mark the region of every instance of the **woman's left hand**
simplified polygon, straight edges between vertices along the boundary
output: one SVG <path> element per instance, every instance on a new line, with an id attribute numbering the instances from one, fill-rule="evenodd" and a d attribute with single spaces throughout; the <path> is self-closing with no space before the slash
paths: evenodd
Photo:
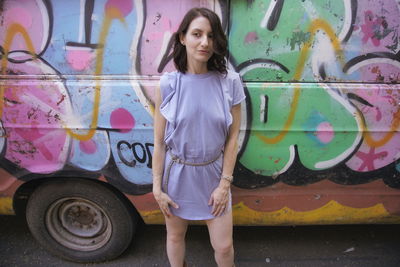
<path id="1" fill-rule="evenodd" d="M 208 205 L 213 205 L 212 211 L 212 215 L 215 216 L 219 216 L 226 210 L 229 200 L 229 187 L 225 187 L 219 186 L 212 192 Z"/>

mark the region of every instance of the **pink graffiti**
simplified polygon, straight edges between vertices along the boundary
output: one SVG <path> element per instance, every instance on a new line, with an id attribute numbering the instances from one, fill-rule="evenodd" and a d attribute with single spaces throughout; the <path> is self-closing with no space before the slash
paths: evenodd
<path id="1" fill-rule="evenodd" d="M 320 142 L 324 143 L 325 144 L 331 142 L 331 141 L 334 137 L 334 130 L 332 126 L 329 122 L 321 122 L 317 127 L 317 131 L 316 135 Z"/>
<path id="2" fill-rule="evenodd" d="M 10 25 L 14 24 L 18 24 L 24 27 L 28 32 L 33 33 L 30 37 L 34 47 L 35 53 L 41 53 L 48 39 L 49 27 L 47 10 L 41 1 L 2 1 L 3 16 L 0 25 L 0 44 L 3 45 L 5 40 L 5 34 Z M 10 51 L 21 50 L 26 50 L 25 42 L 21 36 L 17 35 L 11 44 Z"/>
<path id="3" fill-rule="evenodd" d="M 161 17 L 159 22 L 160 24 L 160 31 L 155 31 L 148 34 L 147 39 L 147 40 L 152 41 L 162 41 L 166 32 L 172 33 L 176 31 L 178 26 L 177 24 L 174 28 L 171 24 L 171 22 L 168 18 L 162 17 Z"/>
<path id="4" fill-rule="evenodd" d="M 358 1 L 356 23 L 354 27 L 354 31 L 348 43 L 350 46 L 355 45 L 355 47 L 359 47 L 358 51 L 360 55 L 368 53 L 380 52 L 385 51 L 393 53 L 397 53 L 399 50 L 398 41 L 398 29 L 400 22 L 399 10 L 397 1 L 389 0 L 383 1 Z M 362 77 L 364 75 L 364 71 L 360 69 L 359 72 Z M 391 68 L 394 74 L 399 72 Z M 364 81 L 361 77 L 360 80 Z M 383 72 L 386 69 L 382 69 Z"/>
<path id="5" fill-rule="evenodd" d="M 374 46 L 379 46 L 380 44 L 380 39 L 377 38 L 376 33 L 376 32 L 380 30 L 380 28 L 382 25 L 382 18 L 378 17 L 379 18 L 374 19 L 374 15 L 371 10 L 367 10 L 364 14 L 364 18 L 365 24 L 361 25 L 361 29 L 364 34 L 364 36 L 362 39 L 363 43 L 365 43 L 370 39 Z"/>
<path id="6" fill-rule="evenodd" d="M 245 40 L 244 40 L 246 44 L 253 43 L 257 41 L 258 40 L 258 36 L 256 32 L 250 32 L 245 36 Z"/>
<path id="7" fill-rule="evenodd" d="M 357 95 L 372 105 L 372 106 L 367 105 L 354 100 L 350 100 L 361 112 L 366 125 L 371 135 L 374 140 L 381 140 L 390 130 L 398 110 L 398 104 L 400 101 L 400 92 L 390 85 L 384 84 L 364 84 L 362 89 L 351 89 L 347 92 L 351 92 Z M 378 147 L 370 147 L 367 143 L 363 142 L 358 151 L 346 164 L 350 168 L 354 170 L 373 170 L 381 168 L 391 163 L 400 157 L 399 150 L 400 152 L 400 132 L 396 132 L 388 142 Z"/>
<path id="8" fill-rule="evenodd" d="M 358 171 L 371 171 L 376 169 L 376 167 L 374 165 L 374 161 L 378 159 L 384 159 L 388 155 L 387 151 L 383 151 L 381 152 L 375 153 L 375 148 L 371 147 L 368 153 L 366 153 L 359 151 L 356 154 L 356 156 L 362 160 L 363 162 L 359 168 Z"/>
<path id="9" fill-rule="evenodd" d="M 80 71 L 84 70 L 89 68 L 95 57 L 95 54 L 93 50 L 86 49 L 82 50 L 82 49 L 78 50 L 73 49 L 69 50 L 68 49 L 66 56 L 68 64 L 70 65 L 72 69 Z"/>
<path id="10" fill-rule="evenodd" d="M 63 167 L 67 159 L 70 140 L 62 126 L 65 116 L 66 110 L 70 109 L 66 90 L 62 82 L 42 82 L 7 80 L 6 84 L 4 97 L 5 101 L 3 117 L 2 116 L 3 125 L 7 133 L 7 141 L 5 157 L 18 166 L 34 173 L 49 173 L 57 171 Z M 43 75 L 43 68 L 48 74 L 53 71 L 39 60 L 29 62 L 31 64 L 15 64 L 11 62 L 8 63 L 8 69 L 14 73 L 24 74 L 39 75 Z M 64 98 L 64 101 L 59 101 Z"/>
<path id="11" fill-rule="evenodd" d="M 16 128 L 15 131 L 20 137 L 22 137 L 27 144 L 31 144 L 33 149 L 35 149 L 39 150 L 46 160 L 50 161 L 54 158 L 51 152 L 47 146 L 44 142 L 40 142 L 39 140 L 45 136 L 45 132 L 43 133 L 39 130 L 35 124 L 39 124 L 37 123 L 32 123 L 31 127 L 29 128 Z M 20 152 L 22 151 L 17 151 Z"/>
<path id="12" fill-rule="evenodd" d="M 118 129 L 122 133 L 126 133 L 130 131 L 134 128 L 135 124 L 135 120 L 133 116 L 132 116 L 130 112 L 123 108 L 118 108 L 111 113 L 110 119 L 110 123 L 113 129 Z"/>
<path id="13" fill-rule="evenodd" d="M 376 121 L 380 121 L 382 118 L 382 113 L 379 108 L 380 107 L 376 107 L 375 109 L 376 113 L 376 119 L 375 117 Z"/>
<path id="14" fill-rule="evenodd" d="M 87 154 L 94 154 L 97 150 L 97 146 L 95 142 L 91 139 L 92 140 L 84 141 L 80 141 L 79 144 L 80 150 Z"/>
<path id="15" fill-rule="evenodd" d="M 114 8 L 116 9 L 125 17 L 132 11 L 133 7 L 133 5 L 132 0 L 108 0 L 105 6 L 106 11 L 107 10 L 111 10 L 109 9 Z"/>
<path id="16" fill-rule="evenodd" d="M 47 107 L 37 104 L 33 104 L 37 101 L 42 101 L 51 100 L 52 96 L 58 96 L 55 86 L 49 86 L 44 89 L 48 92 L 42 92 L 44 87 L 30 84 L 23 86 L 11 86 L 7 88 L 5 96 L 11 104 L 5 106 L 6 115 L 3 119 L 8 134 L 7 143 L 6 158 L 20 166 L 27 169 L 32 172 L 41 173 L 48 173 L 56 171 L 63 165 L 66 158 L 66 151 L 64 151 L 64 145 L 67 141 L 65 131 L 60 128 L 59 123 L 60 116 L 59 109 L 53 101 L 49 101 Z"/>
<path id="17" fill-rule="evenodd" d="M 5 21 L 7 26 L 8 26 L 12 23 L 17 23 L 21 24 L 24 28 L 30 28 L 32 25 L 32 17 L 28 11 L 23 8 L 19 7 L 15 7 L 8 10 L 7 10 L 4 16 Z"/>

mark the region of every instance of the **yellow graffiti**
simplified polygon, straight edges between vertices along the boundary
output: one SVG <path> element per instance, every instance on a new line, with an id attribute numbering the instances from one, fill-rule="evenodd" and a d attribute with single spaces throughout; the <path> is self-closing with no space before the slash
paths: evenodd
<path id="1" fill-rule="evenodd" d="M 3 46 L 4 54 L 1 59 L 1 75 L 6 75 L 6 73 L 8 62 L 8 54 L 13 41 L 16 35 L 19 34 L 23 37 L 26 46 L 29 53 L 32 55 L 33 59 L 36 59 L 36 55 L 34 47 L 31 39 L 28 33 L 22 25 L 14 23 L 8 27 L 5 38 Z M 0 118 L 2 118 L 4 105 L 4 98 L 5 84 L 0 83 Z"/>
<path id="2" fill-rule="evenodd" d="M 233 207 L 234 223 L 237 225 L 249 224 L 256 225 L 289 225 L 294 224 L 298 225 L 321 224 L 344 224 L 367 223 L 400 223 L 400 216 L 390 215 L 381 203 L 375 205 L 371 207 L 363 208 L 354 208 L 342 205 L 334 200 L 332 200 L 325 205 L 317 209 L 303 212 L 295 211 L 289 208 L 285 207 L 279 210 L 271 212 L 262 212 L 251 209 L 241 202 Z"/>
<path id="3" fill-rule="evenodd" d="M 361 125 L 362 125 L 363 136 L 366 143 L 371 147 L 379 147 L 384 145 L 389 141 L 391 140 L 393 136 L 397 131 L 400 125 L 400 110 L 399 108 L 393 116 L 393 119 L 392 124 L 389 131 L 379 140 L 374 140 L 372 136 L 368 130 L 367 126 L 364 120 L 360 120 L 362 121 Z"/>
<path id="4" fill-rule="evenodd" d="M 12 198 L 8 197 L 0 197 L 0 214 L 5 215 L 13 215 L 15 214 L 13 208 L 13 202 Z"/>
<path id="5" fill-rule="evenodd" d="M 327 34 L 331 41 L 332 45 L 342 67 L 345 65 L 344 54 L 339 41 L 334 31 L 326 21 L 319 19 L 317 19 L 312 21 L 308 30 L 311 34 L 310 38 L 304 45 L 301 50 L 293 79 L 297 82 L 302 76 L 312 43 L 318 30 L 322 29 Z M 280 142 L 288 132 L 290 127 L 292 124 L 298 105 L 300 94 L 300 90 L 299 85 L 295 85 L 293 99 L 290 108 L 290 112 L 288 118 L 283 126 L 283 130 L 273 137 L 267 137 L 256 132 L 255 135 L 265 143 L 268 144 L 274 144 Z M 377 147 L 382 146 L 391 140 L 391 139 L 400 126 L 400 109 L 394 114 L 392 124 L 388 133 L 384 137 L 379 140 L 374 140 L 364 120 L 360 119 L 363 136 L 366 143 L 371 147 Z"/>
<path id="6" fill-rule="evenodd" d="M 74 138 L 82 141 L 86 141 L 91 139 L 95 133 L 98 124 L 98 120 L 100 101 L 100 93 L 101 85 L 99 80 L 99 76 L 102 72 L 104 52 L 104 48 L 100 47 L 96 52 L 96 59 L 95 72 L 96 82 L 94 96 L 94 104 L 90 126 L 90 128 L 86 134 L 79 134 L 74 132 L 65 125 L 64 126 L 67 133 Z M 32 41 L 24 27 L 19 24 L 15 23 L 10 25 L 7 31 L 3 47 L 4 51 L 4 55 L 1 59 L 1 74 L 6 76 L 6 72 L 8 63 L 8 55 L 12 42 L 17 34 L 21 34 L 25 42 L 28 52 L 36 59 L 36 55 Z M 121 12 L 114 8 L 110 8 L 106 13 L 104 21 L 103 20 L 102 30 L 100 34 L 99 43 L 104 44 L 110 28 L 113 19 L 118 18 L 126 27 L 126 23 Z M 1 83 L 0 86 L 0 118 L 2 117 L 4 105 L 4 98 L 5 84 Z"/>
<path id="7" fill-rule="evenodd" d="M 294 76 L 294 80 L 299 80 L 304 70 L 304 68 L 309 52 L 311 46 L 316 34 L 318 30 L 322 29 L 326 33 L 330 39 L 335 52 L 338 56 L 338 59 L 343 67 L 345 63 L 344 58 L 343 51 L 341 47 L 340 42 L 335 33 L 328 23 L 326 21 L 319 19 L 315 19 L 311 24 L 308 30 L 311 34 L 311 38 L 305 44 L 302 48 L 299 59 Z"/>
<path id="8" fill-rule="evenodd" d="M 375 205 L 371 207 L 363 208 L 354 208 L 343 205 L 333 200 L 320 208 L 308 211 L 296 211 L 286 207 L 276 211 L 268 212 L 257 211 L 248 207 L 242 202 L 236 204 L 232 207 L 233 215 L 233 220 L 235 225 L 296 225 L 325 224 L 345 224 L 368 223 L 400 223 L 400 216 L 390 215 L 381 203 Z M 140 212 L 145 222 L 149 224 L 164 224 L 164 217 L 160 210 L 155 210 L 151 211 L 144 211 Z"/>
<path id="9" fill-rule="evenodd" d="M 106 11 L 106 17 L 107 17 L 111 20 L 115 19 L 119 19 L 122 24 L 126 27 L 126 21 L 124 20 L 124 16 L 118 8 L 114 7 L 108 7 Z"/>
<path id="10" fill-rule="evenodd" d="M 162 213 L 158 208 L 157 210 L 147 211 L 139 211 L 139 212 L 145 223 L 152 224 L 164 224 L 165 222 L 164 217 Z"/>
<path id="11" fill-rule="evenodd" d="M 82 134 L 76 133 L 69 128 L 65 127 L 67 133 L 72 137 L 79 140 L 83 141 L 87 141 L 91 139 L 95 134 L 98 123 L 99 107 L 100 107 L 101 83 L 99 77 L 101 75 L 103 67 L 104 51 L 104 46 L 106 38 L 107 38 L 112 21 L 117 18 L 125 25 L 125 20 L 121 13 L 117 9 L 111 8 L 105 13 L 105 17 L 102 24 L 99 40 L 100 47 L 96 51 L 95 77 L 96 81 L 93 105 L 94 105 L 89 129 L 86 134 Z"/>
<path id="12" fill-rule="evenodd" d="M 341 48 L 340 43 L 334 31 L 326 21 L 320 19 L 316 19 L 312 21 L 310 26 L 308 30 L 311 34 L 310 39 L 305 43 L 300 52 L 299 60 L 298 60 L 295 72 L 293 79 L 296 81 L 300 80 L 304 69 L 305 64 L 308 57 L 310 48 L 315 38 L 317 31 L 321 29 L 325 32 L 332 41 L 332 45 L 336 53 L 339 57 L 341 64 L 344 65 L 344 61 L 343 52 Z M 273 137 L 267 137 L 255 132 L 255 135 L 264 142 L 268 144 L 274 144 L 280 142 L 286 135 L 288 133 L 289 129 L 293 122 L 298 105 L 299 100 L 301 91 L 300 90 L 299 85 L 295 85 L 293 99 L 292 103 L 291 103 L 289 115 L 283 127 L 283 130 Z"/>

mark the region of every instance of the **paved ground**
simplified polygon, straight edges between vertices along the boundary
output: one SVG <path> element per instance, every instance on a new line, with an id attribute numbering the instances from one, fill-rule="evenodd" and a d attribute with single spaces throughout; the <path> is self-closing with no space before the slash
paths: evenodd
<path id="1" fill-rule="evenodd" d="M 367 267 L 371 266 L 388 267 L 400 266 L 400 225 L 347 225 L 343 226 L 274 227 L 235 227 L 234 232 L 236 266 L 308 266 L 330 266 Z M 165 251 L 165 231 L 163 226 L 141 226 L 133 243 L 123 255 L 114 261 L 97 264 L 77 264 L 61 260 L 47 253 L 34 241 L 23 219 L 12 216 L 0 216 L 0 266 L 109 266 L 168 266 Z M 190 226 L 188 233 L 187 256 L 190 266 L 215 266 L 209 241 L 206 226 Z"/>

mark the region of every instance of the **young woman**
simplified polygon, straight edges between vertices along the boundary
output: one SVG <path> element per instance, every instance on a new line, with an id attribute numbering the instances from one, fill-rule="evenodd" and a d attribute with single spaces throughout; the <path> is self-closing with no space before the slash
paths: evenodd
<path id="1" fill-rule="evenodd" d="M 205 8 L 192 8 L 184 17 L 175 35 L 173 58 L 177 71 L 165 74 L 161 77 L 160 90 L 156 92 L 154 126 L 153 183 L 153 193 L 165 217 L 167 232 L 167 255 L 172 267 L 184 266 L 185 246 L 185 236 L 189 220 L 205 220 L 207 225 L 217 264 L 221 267 L 234 265 L 234 255 L 232 235 L 232 218 L 230 186 L 237 153 L 237 140 L 240 123 L 240 104 L 245 98 L 243 87 L 239 75 L 226 69 L 227 40 L 218 17 L 214 12 Z"/>

